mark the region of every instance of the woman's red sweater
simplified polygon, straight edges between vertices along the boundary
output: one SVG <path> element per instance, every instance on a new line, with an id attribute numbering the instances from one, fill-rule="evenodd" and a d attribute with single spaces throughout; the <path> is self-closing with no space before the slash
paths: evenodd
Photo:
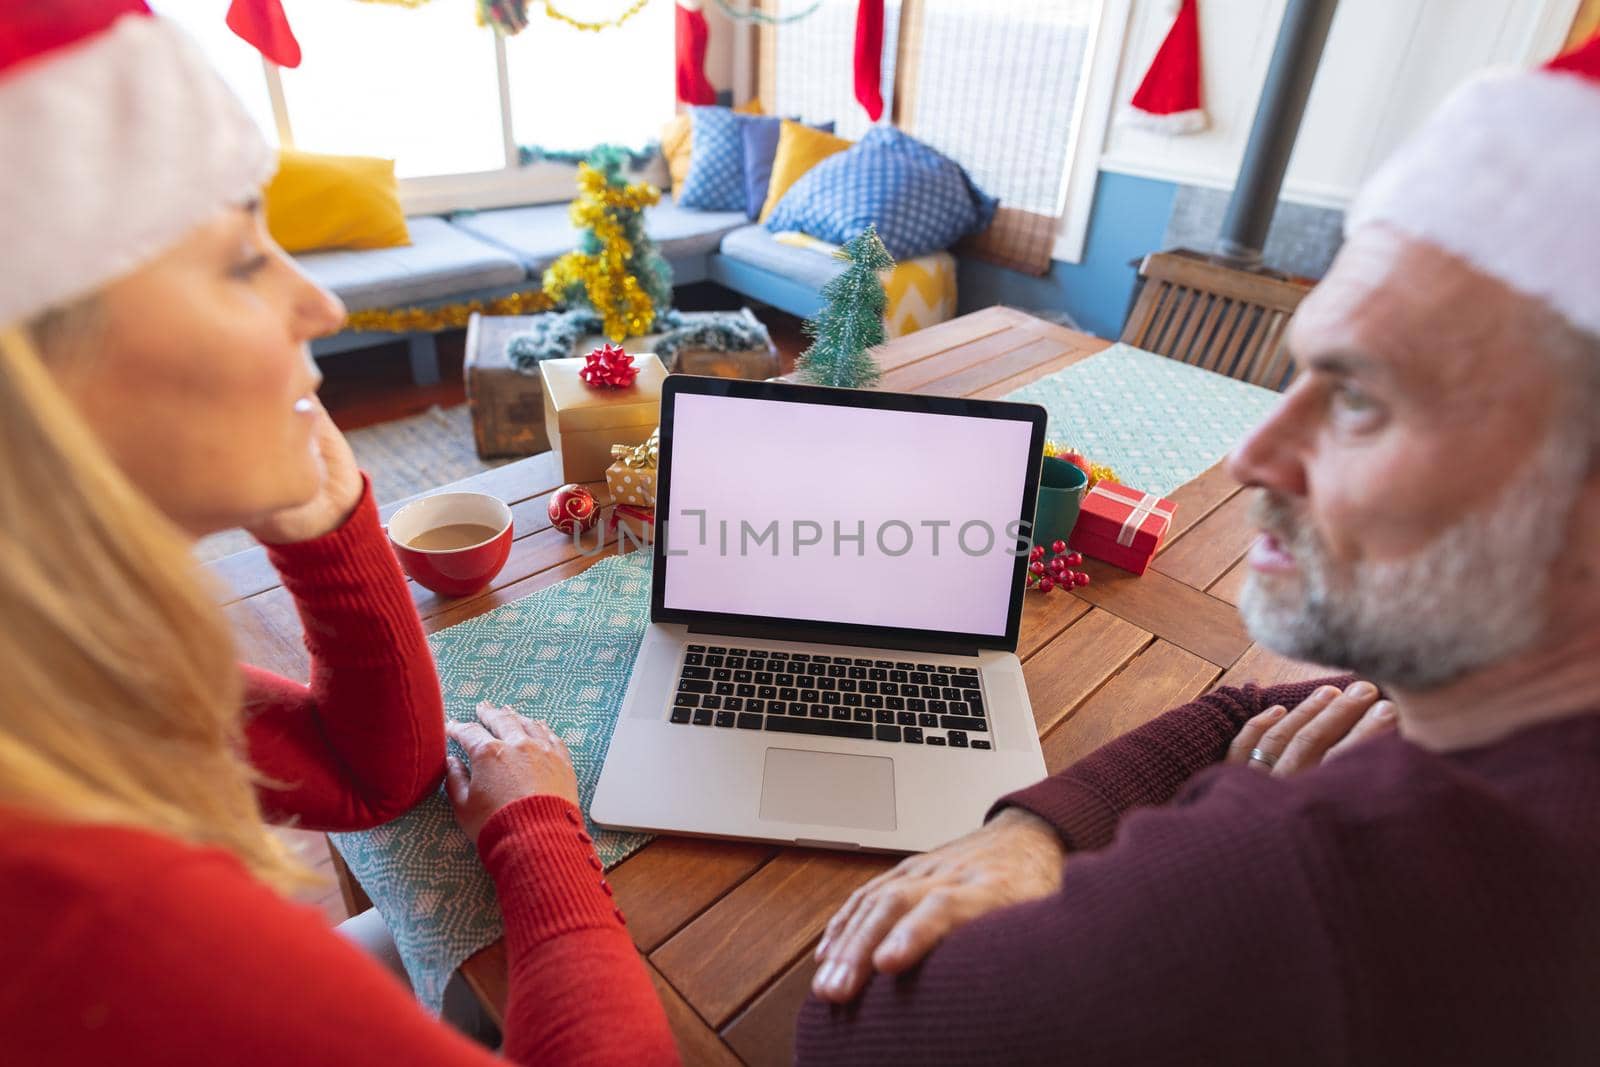
<path id="1" fill-rule="evenodd" d="M 231 854 L 131 828 L 63 823 L 0 808 L 0 1061 L 35 1064 L 434 1065 L 504 1063 L 426 1014 L 400 982 L 329 927 L 318 911 L 288 902 L 252 878 Z M 397 816 L 439 786 L 445 749 L 441 700 L 431 656 L 407 586 L 386 541 L 369 488 L 349 521 L 323 538 L 268 550 L 302 618 L 313 667 L 308 687 L 248 666 L 246 726 L 251 762 L 276 785 L 260 792 L 268 817 L 320 830 L 361 830 Z M 481 856 L 496 885 L 506 934 L 509 980 L 503 1056 L 522 1064 L 676 1064 L 673 1036 L 573 805 L 552 797 L 531 797 L 508 806 L 491 818 L 478 841 Z"/>

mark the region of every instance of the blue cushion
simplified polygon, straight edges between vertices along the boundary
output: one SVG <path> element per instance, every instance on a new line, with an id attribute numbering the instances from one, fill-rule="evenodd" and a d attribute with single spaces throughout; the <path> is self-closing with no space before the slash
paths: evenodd
<path id="1" fill-rule="evenodd" d="M 570 205 L 566 202 L 458 214 L 451 220 L 454 226 L 511 252 L 535 279 L 556 259 L 577 246 L 580 236 L 570 223 Z M 703 259 L 716 249 L 723 235 L 747 222 L 742 209 L 734 213 L 713 213 L 688 210 L 664 197 L 660 203 L 645 210 L 646 229 L 674 269 L 676 284 L 704 277 Z"/>
<path id="2" fill-rule="evenodd" d="M 873 127 L 857 144 L 822 161 L 800 178 L 781 199 L 765 224 L 770 231 L 797 230 L 842 246 L 873 223 L 889 253 L 899 261 L 946 249 L 962 237 L 989 225 L 999 202 L 976 188 L 960 165 L 894 127 L 881 125 Z"/>
<path id="3" fill-rule="evenodd" d="M 845 271 L 848 265 L 845 261 L 813 248 L 798 247 L 778 241 L 773 234 L 760 225 L 752 224 L 732 231 L 723 238 L 720 248 L 722 256 L 780 275 L 819 291 L 827 282 Z"/>
<path id="4" fill-rule="evenodd" d="M 696 106 L 689 109 L 691 121 L 691 146 L 690 167 L 679 198 L 680 206 L 707 211 L 744 211 L 746 206 L 743 157 L 744 153 L 738 118 L 728 107 Z"/>
<path id="5" fill-rule="evenodd" d="M 743 142 L 743 157 L 747 218 L 754 219 L 759 215 L 767 197 L 773 163 L 779 139 L 782 119 L 775 116 L 753 116 L 739 115 L 739 121 Z M 832 134 L 836 125 L 831 122 L 813 124 L 811 128 Z"/>
<path id="6" fill-rule="evenodd" d="M 514 285 L 526 281 L 527 272 L 516 256 L 456 227 L 439 217 L 408 217 L 411 244 L 381 249 L 320 251 L 295 255 L 295 261 L 311 278 L 340 297 L 349 311 L 402 306 Z"/>

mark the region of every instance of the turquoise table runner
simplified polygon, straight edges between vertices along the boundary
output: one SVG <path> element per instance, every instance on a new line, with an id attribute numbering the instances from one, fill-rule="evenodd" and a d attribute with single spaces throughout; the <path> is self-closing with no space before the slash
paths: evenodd
<path id="1" fill-rule="evenodd" d="M 588 809 L 649 613 L 650 554 L 634 552 L 601 560 L 581 574 L 431 636 L 430 641 L 438 667 L 448 717 L 473 722 L 477 703 L 485 699 L 514 706 L 520 713 L 549 722 L 573 754 L 583 808 Z M 337 848 L 388 924 L 420 1002 L 437 1013 L 448 978 L 463 961 L 502 935 L 495 890 L 472 845 L 458 827 L 442 789 L 398 819 L 370 831 L 331 835 Z M 649 840 L 648 836 L 604 830 L 588 825 L 605 866 L 614 866 Z"/>
<path id="2" fill-rule="evenodd" d="M 1092 461 L 1113 467 L 1124 484 L 1164 497 L 1215 464 L 1271 410 L 1281 397 L 1278 393 L 1120 343 L 1005 396 L 1007 400 L 1041 404 L 1049 414 L 1047 439 L 1078 448 Z"/>
<path id="3" fill-rule="evenodd" d="M 644 552 L 603 559 L 582 574 L 431 636 L 448 716 L 470 722 L 479 700 L 488 699 L 550 722 L 573 752 L 584 808 L 588 808 L 649 614 L 650 557 Z M 1217 462 L 1277 401 L 1278 394 L 1120 344 L 1009 395 L 1007 399 L 1040 403 L 1050 414 L 1049 436 L 1114 467 L 1130 486 L 1165 495 Z M 442 790 L 402 817 L 373 831 L 332 835 L 335 844 L 388 923 L 420 1001 L 437 1012 L 448 978 L 464 960 L 502 935 L 494 888 L 466 837 L 459 831 Z M 607 867 L 617 863 L 647 842 L 648 836 L 601 830 L 588 826 Z"/>

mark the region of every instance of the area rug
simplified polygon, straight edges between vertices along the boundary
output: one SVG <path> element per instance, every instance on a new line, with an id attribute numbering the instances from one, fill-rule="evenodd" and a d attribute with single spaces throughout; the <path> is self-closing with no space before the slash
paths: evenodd
<path id="1" fill-rule="evenodd" d="M 510 460 L 482 460 L 476 455 L 468 406 L 464 404 L 446 408 L 434 407 L 418 415 L 348 432 L 346 436 L 361 468 L 371 476 L 375 497 L 381 506 L 496 467 Z M 242 531 L 232 530 L 202 540 L 195 546 L 196 557 L 205 562 L 256 546 L 256 542 Z"/>

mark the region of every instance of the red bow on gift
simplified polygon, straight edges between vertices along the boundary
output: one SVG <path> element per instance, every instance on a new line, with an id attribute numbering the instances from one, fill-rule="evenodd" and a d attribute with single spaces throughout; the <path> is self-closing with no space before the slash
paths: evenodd
<path id="1" fill-rule="evenodd" d="M 586 355 L 586 365 L 579 372 L 579 376 L 589 387 L 597 389 L 620 389 L 632 386 L 638 373 L 638 368 L 633 365 L 633 358 L 621 347 L 607 343 Z"/>

